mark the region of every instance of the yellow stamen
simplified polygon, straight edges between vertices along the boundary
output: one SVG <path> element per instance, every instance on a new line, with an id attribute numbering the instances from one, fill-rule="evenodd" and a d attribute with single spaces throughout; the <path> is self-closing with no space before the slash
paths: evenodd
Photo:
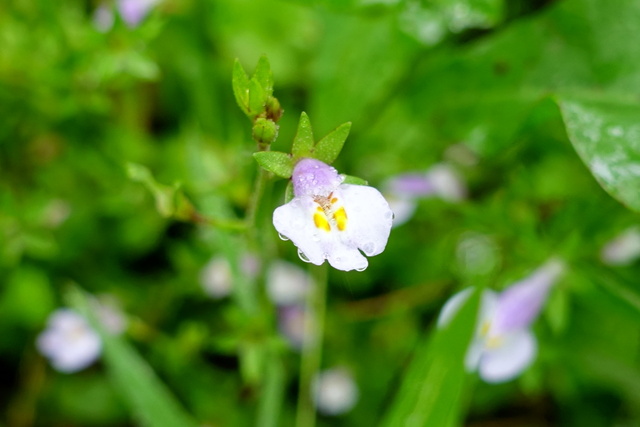
<path id="1" fill-rule="evenodd" d="M 347 221 L 347 216 L 344 207 L 340 207 L 337 211 L 334 212 L 333 217 L 335 219 L 336 223 L 337 226 L 340 231 L 344 231 L 346 229 Z"/>
<path id="2" fill-rule="evenodd" d="M 332 230 L 324 212 L 321 207 L 317 207 L 317 212 L 314 213 L 313 218 L 315 226 L 320 229 L 323 229 L 328 232 Z"/>

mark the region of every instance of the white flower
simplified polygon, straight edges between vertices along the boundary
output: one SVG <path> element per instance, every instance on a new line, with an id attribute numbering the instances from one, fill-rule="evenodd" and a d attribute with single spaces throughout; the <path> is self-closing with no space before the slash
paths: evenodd
<path id="1" fill-rule="evenodd" d="M 271 264 L 267 272 L 266 283 L 266 287 L 267 293 L 273 303 L 280 306 L 304 303 L 307 294 L 312 283 L 311 278 L 303 269 L 291 263 L 279 260 Z"/>
<path id="2" fill-rule="evenodd" d="M 228 296 L 231 292 L 233 284 L 233 276 L 229 262 L 227 259 L 221 256 L 215 256 L 206 264 L 200 272 L 199 279 L 202 288 L 209 297 L 216 299 L 220 299 Z M 259 261 L 254 255 L 247 253 L 240 258 L 240 272 L 252 281 L 257 275 L 260 268 Z"/>
<path id="3" fill-rule="evenodd" d="M 455 170 L 445 162 L 433 166 L 423 173 L 410 173 L 397 175 L 387 180 L 383 185 L 384 194 L 388 200 L 395 215 L 394 220 L 394 226 L 401 225 L 410 219 L 413 215 L 417 206 L 417 200 L 432 197 L 437 197 L 449 202 L 458 202 L 466 197 L 467 191 L 464 182 Z"/>
<path id="4" fill-rule="evenodd" d="M 640 230 L 636 227 L 630 227 L 610 241 L 602 248 L 600 255 L 602 262 L 611 266 L 619 266 L 628 265 L 640 258 Z"/>
<path id="5" fill-rule="evenodd" d="M 327 415 L 339 415 L 350 411 L 355 405 L 359 396 L 358 388 L 350 373 L 344 369 L 338 368 L 332 368 L 319 373 L 314 380 L 313 385 L 313 393 L 315 406 L 320 413 Z"/>
<path id="6" fill-rule="evenodd" d="M 36 344 L 39 351 L 45 356 L 49 358 L 52 365 L 56 370 L 67 373 L 75 372 L 83 369 L 91 364 L 99 357 L 102 347 L 100 337 L 88 324 L 84 317 L 69 309 L 58 309 L 51 314 L 48 320 L 47 328 L 38 336 Z"/>
<path id="7" fill-rule="evenodd" d="M 514 378 L 526 369 L 534 360 L 537 352 L 537 341 L 529 327 L 537 317 L 546 299 L 550 289 L 564 269 L 563 263 L 557 260 L 551 260 L 524 279 L 508 288 L 501 293 L 487 290 L 482 294 L 475 333 L 466 355 L 465 362 L 466 369 L 470 372 L 478 371 L 481 378 L 490 383 L 504 382 Z M 454 295 L 444 306 L 438 320 L 438 326 L 446 325 L 469 297 L 473 289 L 469 288 Z"/>
<path id="8" fill-rule="evenodd" d="M 373 256 L 382 252 L 386 246 L 393 220 L 393 214 L 386 200 L 375 188 L 367 186 L 343 184 L 344 178 L 333 168 L 320 161 L 313 159 L 302 159 L 295 165 L 292 178 L 295 197 L 292 201 L 276 209 L 273 215 L 273 223 L 280 235 L 291 240 L 298 248 L 301 259 L 320 266 L 326 259 L 333 268 L 346 271 L 366 269 L 369 263 L 359 250 L 368 256 Z"/>

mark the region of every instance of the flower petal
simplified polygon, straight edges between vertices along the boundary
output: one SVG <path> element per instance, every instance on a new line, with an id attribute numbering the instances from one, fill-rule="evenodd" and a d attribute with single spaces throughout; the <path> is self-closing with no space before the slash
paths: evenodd
<path id="1" fill-rule="evenodd" d="M 551 260 L 524 279 L 508 288 L 500 294 L 498 305 L 492 325 L 491 334 L 500 335 L 506 332 L 528 327 L 538 315 L 547 297 L 549 290 L 564 269 L 563 263 L 558 260 Z"/>
<path id="2" fill-rule="evenodd" d="M 505 382 L 514 378 L 524 371 L 533 361 L 537 353 L 537 342 L 533 334 L 528 330 L 521 330 L 502 337 L 503 340 L 502 345 L 494 349 L 486 349 L 480 361 L 479 368 L 480 377 L 485 381 L 491 383 Z"/>
<path id="3" fill-rule="evenodd" d="M 353 246 L 359 248 L 368 256 L 373 256 L 379 254 L 385 249 L 393 222 L 393 214 L 387 202 L 378 190 L 369 186 L 342 184 L 339 188 L 343 200 L 348 220 L 342 240 L 346 242 L 347 246 Z"/>
<path id="4" fill-rule="evenodd" d="M 288 203 L 279 207 L 274 211 L 273 218 L 273 222 L 274 226 L 279 233 L 292 241 L 304 255 L 308 261 L 316 265 L 321 265 L 325 259 L 325 253 L 320 242 L 323 236 L 319 233 L 327 233 L 317 228 L 313 221 L 314 204 L 312 199 L 307 197 L 297 197 Z"/>

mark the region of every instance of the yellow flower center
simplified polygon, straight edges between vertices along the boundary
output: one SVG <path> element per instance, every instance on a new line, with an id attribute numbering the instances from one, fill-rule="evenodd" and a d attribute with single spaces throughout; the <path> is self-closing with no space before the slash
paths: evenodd
<path id="1" fill-rule="evenodd" d="M 313 215 L 314 224 L 318 228 L 328 232 L 332 230 L 332 225 L 340 231 L 345 231 L 347 224 L 347 215 L 343 206 L 339 203 L 339 199 L 331 194 L 328 196 L 317 196 L 313 199 L 317 204 L 316 210 Z"/>

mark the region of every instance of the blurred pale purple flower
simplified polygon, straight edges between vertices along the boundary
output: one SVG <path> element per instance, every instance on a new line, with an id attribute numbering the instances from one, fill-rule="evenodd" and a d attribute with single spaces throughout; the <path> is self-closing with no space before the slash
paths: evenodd
<path id="1" fill-rule="evenodd" d="M 275 260 L 270 266 L 267 272 L 266 283 L 267 294 L 273 303 L 280 306 L 298 304 L 304 303 L 307 294 L 311 285 L 311 278 L 307 272 L 294 264 L 285 261 Z"/>
<path id="2" fill-rule="evenodd" d="M 342 368 L 333 368 L 321 372 L 316 376 L 313 382 L 313 395 L 316 408 L 319 412 L 325 415 L 339 415 L 348 412 L 354 407 L 358 400 L 359 396 L 359 390 L 351 374 L 346 370 Z"/>
<path id="3" fill-rule="evenodd" d="M 333 268 L 346 271 L 367 269 L 368 261 L 360 251 L 370 257 L 382 252 L 386 246 L 393 220 L 393 214 L 387 202 L 379 191 L 370 186 L 343 184 L 344 178 L 333 168 L 317 159 L 301 159 L 295 166 L 292 178 L 295 199 L 273 211 L 273 222 L 276 229 L 283 238 L 290 239 L 298 248 L 301 259 L 320 266 L 326 259 Z"/>
<path id="4" fill-rule="evenodd" d="M 89 325 L 83 316 L 69 309 L 58 309 L 51 314 L 48 320 L 47 327 L 38 337 L 36 343 L 38 350 L 49 359 L 53 367 L 60 372 L 71 373 L 84 369 L 95 361 L 100 355 L 102 347 L 100 337 Z"/>
<path id="5" fill-rule="evenodd" d="M 628 265 L 640 258 L 640 230 L 636 226 L 628 228 L 611 240 L 603 247 L 600 253 L 600 258 L 603 263 L 612 266 L 619 266 Z"/>
<path id="6" fill-rule="evenodd" d="M 417 206 L 417 200 L 432 197 L 437 197 L 450 202 L 456 202 L 464 199 L 467 193 L 466 186 L 456 171 L 445 162 L 431 166 L 425 173 L 410 173 L 397 175 L 387 180 L 383 185 L 383 191 L 395 215 L 394 226 L 401 225 L 410 219 L 413 215 Z"/>
<path id="7" fill-rule="evenodd" d="M 118 300 L 111 295 L 101 295 L 95 301 L 94 308 L 98 319 L 108 333 L 115 335 L 121 334 L 127 328 L 127 319 L 121 308 Z"/>
<path id="8" fill-rule="evenodd" d="M 138 26 L 151 10 L 155 6 L 161 1 L 159 0 L 117 0 L 117 8 L 123 20 L 128 26 L 133 27 Z"/>
<path id="9" fill-rule="evenodd" d="M 278 308 L 278 324 L 280 332 L 293 348 L 299 350 L 303 347 L 305 339 L 305 327 L 306 311 L 303 305 L 294 305 L 282 306 Z"/>
<path id="10" fill-rule="evenodd" d="M 200 284 L 205 293 L 210 297 L 216 299 L 220 299 L 226 297 L 231 293 L 233 285 L 233 274 L 228 260 L 222 256 L 215 256 L 204 266 L 200 272 L 199 277 Z M 257 257 L 249 253 L 245 253 L 240 259 L 240 272 L 245 276 L 252 281 L 256 278 L 260 268 L 260 263 Z"/>
<path id="11" fill-rule="evenodd" d="M 516 377 L 532 363 L 537 353 L 537 341 L 531 330 L 531 326 L 540 312 L 546 300 L 551 287 L 563 272 L 565 264 L 555 259 L 548 262 L 524 279 L 514 284 L 500 293 L 488 290 L 484 291 L 481 299 L 475 335 L 466 354 L 465 365 L 468 371 L 473 372 L 477 370 L 481 378 L 490 383 L 504 382 Z M 444 306 L 438 320 L 439 327 L 446 325 L 470 296 L 473 289 L 469 288 L 454 295 Z"/>

